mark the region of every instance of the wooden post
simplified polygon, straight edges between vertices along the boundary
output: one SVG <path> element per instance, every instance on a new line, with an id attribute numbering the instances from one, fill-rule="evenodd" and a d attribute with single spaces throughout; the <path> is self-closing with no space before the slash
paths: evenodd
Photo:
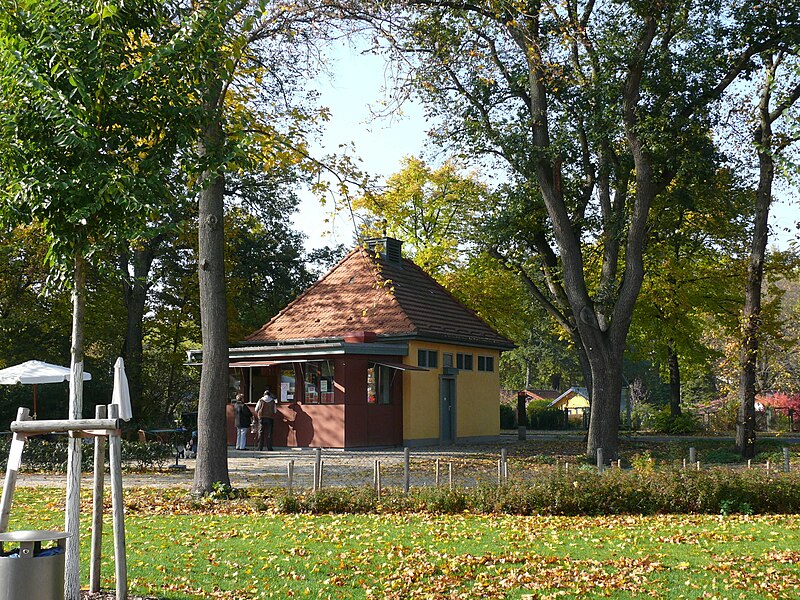
<path id="1" fill-rule="evenodd" d="M 410 487 L 410 450 L 407 446 L 404 449 L 404 484 L 403 488 L 405 494 L 408 494 Z"/>
<path id="2" fill-rule="evenodd" d="M 90 564 L 90 592 L 97 594 L 100 590 L 103 517 L 104 493 L 104 480 L 106 445 L 106 435 L 95 436 L 94 443 L 93 503 L 92 516 L 91 555 Z M 107 415 L 107 410 L 105 406 L 99 404 L 96 408 L 96 420 L 105 419 Z"/>
<path id="3" fill-rule="evenodd" d="M 68 534 L 65 545 L 65 569 L 64 600 L 80 600 L 80 501 L 82 442 L 81 438 L 71 435 L 68 441 L 65 523 L 65 530 Z M 68 419 L 77 420 L 82 418 L 83 404 L 83 387 L 84 335 L 83 327 L 86 299 L 86 260 L 79 252 L 75 259 L 74 270 L 72 335 L 69 390 Z"/>
<path id="4" fill-rule="evenodd" d="M 114 544 L 116 600 L 127 600 L 128 596 L 127 581 L 127 567 L 124 516 L 124 505 L 121 466 L 121 441 L 119 432 L 109 435 L 109 456 L 111 484 Z M 115 404 L 110 404 L 107 409 L 109 416 L 113 419 L 117 419 L 119 407 Z"/>
<path id="5" fill-rule="evenodd" d="M 697 462 L 697 457 L 696 448 L 694 447 L 690 447 L 689 450 L 689 464 L 693 464 Z"/>
<path id="6" fill-rule="evenodd" d="M 785 472 L 790 472 L 790 454 L 789 447 L 783 447 L 784 469 Z"/>
<path id="7" fill-rule="evenodd" d="M 596 460 L 598 473 L 602 474 L 604 469 L 604 457 L 602 448 L 598 447 L 596 451 Z"/>
<path id="8" fill-rule="evenodd" d="M 6 474 L 2 494 L 0 501 L 0 533 L 6 532 L 8 524 L 19 469 L 20 469 L 23 450 L 26 439 L 26 435 L 19 433 L 14 433 L 10 448 Z M 17 413 L 17 421 L 24 421 L 30 419 L 29 409 L 20 407 Z"/>
<path id="9" fill-rule="evenodd" d="M 314 482 L 313 489 L 315 492 L 319 490 L 319 485 L 320 481 L 319 479 L 321 470 L 320 466 L 321 460 L 321 448 L 315 448 L 315 459 L 314 478 Z"/>
<path id="10" fill-rule="evenodd" d="M 289 460 L 287 466 L 288 490 L 291 495 L 293 490 L 294 468 L 294 460 Z"/>

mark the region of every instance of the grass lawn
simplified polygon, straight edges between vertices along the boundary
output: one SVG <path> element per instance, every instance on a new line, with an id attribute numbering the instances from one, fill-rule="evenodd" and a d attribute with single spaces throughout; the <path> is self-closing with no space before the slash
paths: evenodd
<path id="1" fill-rule="evenodd" d="M 800 598 L 800 518 L 796 516 L 708 516 L 536 517 L 410 514 L 388 515 L 287 515 L 255 510 L 244 501 L 202 506 L 186 514 L 171 514 L 167 492 L 145 492 L 150 501 L 132 503 L 126 515 L 130 593 L 169 599 L 206 598 L 246 599 L 299 597 L 322 598 L 519 598 L 603 597 L 620 598 Z M 10 529 L 63 528 L 63 490 L 21 488 L 17 490 Z M 110 526 L 107 518 L 103 587 L 113 589 Z M 82 560 L 87 569 L 89 505 L 85 502 Z"/>

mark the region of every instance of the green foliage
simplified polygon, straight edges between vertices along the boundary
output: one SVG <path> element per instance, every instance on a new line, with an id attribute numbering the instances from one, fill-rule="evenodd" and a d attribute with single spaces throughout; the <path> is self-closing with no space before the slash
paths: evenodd
<path id="1" fill-rule="evenodd" d="M 697 418 L 694 414 L 688 411 L 684 411 L 679 415 L 674 416 L 670 414 L 669 409 L 665 408 L 655 413 L 652 419 L 652 426 L 653 430 L 661 433 L 666 433 L 679 435 L 684 434 L 690 434 L 698 432 L 701 428 Z"/>
<path id="2" fill-rule="evenodd" d="M 515 408 L 506 404 L 500 404 L 500 425 L 501 429 L 515 429 L 517 425 L 516 411 Z"/>
<path id="3" fill-rule="evenodd" d="M 396 489 L 386 490 L 379 500 L 372 488 L 326 488 L 313 494 L 275 495 L 273 501 L 278 509 L 287 513 L 386 513 L 423 511 L 438 514 L 457 514 L 462 513 L 530 515 L 599 515 L 685 513 L 728 514 L 735 512 L 747 514 L 760 513 L 793 514 L 800 509 L 800 476 L 796 473 L 774 475 L 754 470 L 711 469 L 702 471 L 655 468 L 650 457 L 643 455 L 635 460 L 637 467 L 631 471 L 615 469 L 600 475 L 593 468 L 572 472 L 549 470 L 536 477 L 502 486 L 480 486 L 473 488 L 413 488 L 407 495 Z"/>
<path id="4" fill-rule="evenodd" d="M 560 409 L 548 408 L 549 402 L 546 400 L 533 400 L 528 403 L 526 408 L 529 428 L 534 429 L 541 429 L 545 430 L 560 429 L 564 429 L 564 411 Z"/>
<path id="5" fill-rule="evenodd" d="M 58 437 L 52 439 L 44 438 L 28 438 L 24 448 L 21 470 L 28 472 L 44 472 L 65 473 L 67 468 L 68 447 L 66 438 Z M 121 457 L 124 467 L 133 471 L 151 471 L 163 469 L 174 456 L 174 447 L 156 442 L 143 442 L 122 440 L 121 449 Z M 87 472 L 93 471 L 94 457 L 94 445 L 85 445 L 81 454 L 82 471 Z M 10 438 L 0 438 L 0 468 L 5 468 L 10 446 Z"/>

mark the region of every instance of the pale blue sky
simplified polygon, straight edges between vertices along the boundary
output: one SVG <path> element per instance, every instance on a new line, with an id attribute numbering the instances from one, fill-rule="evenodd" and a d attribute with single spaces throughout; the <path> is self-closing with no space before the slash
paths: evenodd
<path id="1" fill-rule="evenodd" d="M 402 157 L 422 154 L 428 127 L 420 107 L 410 102 L 403 104 L 403 115 L 396 115 L 391 118 L 373 118 L 369 106 L 378 107 L 385 97 L 383 87 L 387 84 L 384 58 L 361 54 L 344 43 L 332 54 L 330 68 L 334 79 L 323 76 L 315 84 L 321 95 L 321 104 L 331 109 L 331 117 L 321 141 L 321 153 L 336 152 L 341 144 L 355 143 L 355 156 L 360 158 L 362 168 L 372 174 L 385 178 L 398 171 Z M 318 199 L 305 193 L 299 212 L 294 219 L 295 226 L 308 236 L 306 247 L 313 248 L 339 243 L 349 247 L 353 244 L 354 230 L 348 214 L 342 213 L 331 219 L 331 201 L 323 208 Z M 789 194 L 783 189 L 771 212 L 772 235 L 770 243 L 785 249 L 791 242 L 798 243 L 800 232 L 796 223 L 800 220 L 797 189 Z"/>

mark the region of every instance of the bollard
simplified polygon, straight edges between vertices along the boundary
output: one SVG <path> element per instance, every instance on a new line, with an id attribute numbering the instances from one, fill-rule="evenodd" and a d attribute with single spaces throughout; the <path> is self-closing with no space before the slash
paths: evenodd
<path id="1" fill-rule="evenodd" d="M 790 457 L 789 448 L 787 447 L 783 447 L 784 469 L 785 472 L 790 472 Z"/>
<path id="2" fill-rule="evenodd" d="M 407 446 L 404 450 L 404 493 L 408 494 L 410 487 L 410 450 Z"/>
<path id="3" fill-rule="evenodd" d="M 319 488 L 321 468 L 320 466 L 322 453 L 321 448 L 316 448 L 315 451 L 314 477 L 314 481 L 313 488 L 316 492 Z"/>
<path id="4" fill-rule="evenodd" d="M 598 447 L 596 451 L 598 473 L 603 473 L 604 468 L 604 464 L 603 449 Z"/>

